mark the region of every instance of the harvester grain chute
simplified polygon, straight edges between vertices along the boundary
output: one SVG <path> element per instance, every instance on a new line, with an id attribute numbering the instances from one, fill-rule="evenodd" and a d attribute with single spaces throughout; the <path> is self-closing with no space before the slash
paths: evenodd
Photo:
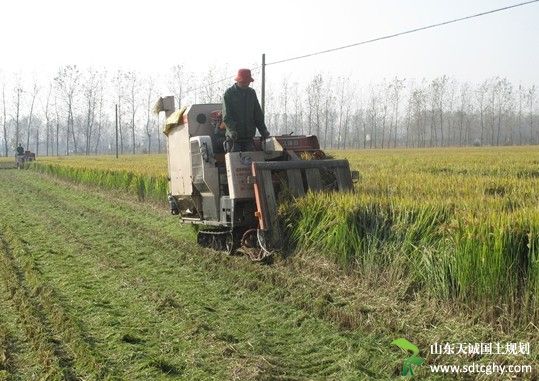
<path id="1" fill-rule="evenodd" d="M 260 261 L 281 247 L 282 234 L 277 217 L 278 204 L 286 197 L 300 197 L 308 191 L 353 191 L 352 173 L 347 160 L 329 160 L 321 149 L 316 136 L 292 135 L 275 136 L 262 140 L 255 138 L 253 152 L 225 152 L 220 137 L 214 134 L 221 104 L 195 104 L 175 111 L 173 97 L 159 98 L 155 108 L 156 112 L 165 111 L 166 117 L 164 132 L 167 136 L 169 187 L 170 192 L 168 197 L 171 213 L 179 216 L 183 223 L 199 225 L 197 236 L 198 244 L 231 253 L 237 250 L 245 252 L 252 260 Z"/>

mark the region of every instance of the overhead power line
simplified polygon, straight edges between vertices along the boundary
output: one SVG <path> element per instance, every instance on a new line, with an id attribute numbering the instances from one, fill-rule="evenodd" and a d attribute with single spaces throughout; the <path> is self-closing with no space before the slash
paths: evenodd
<path id="1" fill-rule="evenodd" d="M 499 12 L 538 2 L 539 0 L 532 0 L 500 8 L 475 14 L 430 25 L 412 29 L 397 33 L 371 39 L 334 48 L 312 53 L 290 58 L 272 62 L 266 64 L 266 66 L 273 65 L 323 54 L 332 52 L 353 47 L 367 44 L 400 36 L 417 32 L 450 24 Z"/>
<path id="2" fill-rule="evenodd" d="M 266 66 L 278 64 L 324 54 L 371 43 L 421 31 L 455 23 L 507 10 L 539 2 L 539 0 L 531 0 L 528 1 L 474 14 L 467 16 L 429 25 L 408 30 L 375 38 L 321 51 L 311 53 L 267 63 Z M 206 87 L 214 85 L 234 78 L 234 76 L 230 76 L 211 83 L 207 85 L 198 87 L 194 89 L 189 89 L 185 94 L 200 90 Z M 251 69 L 254 71 L 260 69 L 259 65 Z"/>
<path id="3" fill-rule="evenodd" d="M 192 93 L 192 92 L 204 89 L 205 88 L 221 83 L 228 80 L 229 81 L 234 79 L 236 75 L 231 75 L 221 79 L 210 83 L 196 88 L 190 89 L 189 89 L 182 94 L 185 94 Z M 258 65 L 250 69 L 252 72 L 256 71 L 260 69 L 260 65 Z"/>

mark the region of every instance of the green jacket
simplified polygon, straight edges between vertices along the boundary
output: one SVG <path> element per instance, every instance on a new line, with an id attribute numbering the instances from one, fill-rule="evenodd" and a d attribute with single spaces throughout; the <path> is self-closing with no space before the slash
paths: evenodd
<path id="1" fill-rule="evenodd" d="M 236 83 L 225 91 L 223 98 L 223 121 L 226 126 L 226 135 L 232 139 L 241 140 L 248 140 L 254 138 L 257 128 L 262 136 L 267 137 L 269 133 L 264 122 L 264 118 L 255 90 L 249 87 L 245 88 L 240 88 Z"/>

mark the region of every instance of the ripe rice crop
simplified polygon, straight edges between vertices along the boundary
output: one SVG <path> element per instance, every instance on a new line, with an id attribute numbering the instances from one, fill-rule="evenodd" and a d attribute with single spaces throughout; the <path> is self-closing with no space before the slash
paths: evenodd
<path id="1" fill-rule="evenodd" d="M 349 271 L 357 271 L 361 276 L 404 283 L 410 292 L 430 293 L 433 297 L 461 301 L 495 317 L 502 310 L 522 320 L 539 317 L 539 161 L 536 148 L 522 147 L 491 148 L 337 151 L 329 153 L 338 158 L 346 158 L 361 175 L 354 194 L 312 194 L 281 206 L 280 215 L 290 234 L 289 239 L 298 251 L 327 256 Z M 35 166 L 37 170 L 75 181 L 133 193 L 141 199 L 165 200 L 167 191 L 166 155 L 148 156 L 100 157 L 40 158 Z"/>
<path id="2" fill-rule="evenodd" d="M 353 168 L 358 169 L 362 177 L 354 194 L 313 194 L 282 206 L 280 211 L 291 235 L 291 240 L 303 250 L 325 254 L 343 266 L 375 279 L 381 274 L 395 281 L 405 280 L 410 290 L 463 301 L 477 308 L 481 304 L 505 310 L 524 320 L 538 316 L 539 266 L 539 162 L 533 148 L 479 148 L 473 149 L 404 150 L 339 152 L 331 152 L 335 156 L 349 159 Z M 492 308 L 481 309 L 495 314 Z"/>
<path id="3" fill-rule="evenodd" d="M 52 157 L 40 158 L 38 162 L 34 163 L 34 167 L 37 171 L 79 183 L 98 186 L 107 189 L 113 189 L 135 194 L 141 200 L 150 199 L 154 201 L 165 201 L 168 187 L 166 155 L 155 155 L 143 156 L 129 155 L 121 156 L 117 159 L 113 156 L 85 157 L 81 156 L 67 157 Z"/>

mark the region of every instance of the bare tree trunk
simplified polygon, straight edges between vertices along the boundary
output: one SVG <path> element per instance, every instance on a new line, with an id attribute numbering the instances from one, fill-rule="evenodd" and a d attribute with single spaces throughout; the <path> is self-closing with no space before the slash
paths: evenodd
<path id="1" fill-rule="evenodd" d="M 327 139 L 329 124 L 329 118 L 330 120 L 329 112 L 330 114 L 329 105 L 329 97 L 327 97 L 325 102 L 324 119 L 324 131 L 323 148 L 325 148 L 329 145 L 327 143 Z M 331 139 L 330 144 L 331 145 L 333 140 L 334 139 Z"/>
<path id="2" fill-rule="evenodd" d="M 533 140 L 534 135 L 533 126 L 533 110 L 535 94 L 536 89 L 534 84 L 529 90 L 528 92 L 529 114 L 529 118 L 530 140 L 530 144 L 533 144 L 534 138 Z M 536 144 L 539 144 L 539 132 L 538 130 L 538 135 L 536 140 Z"/>
<path id="3" fill-rule="evenodd" d="M 95 131 L 97 99 L 98 93 L 103 86 L 102 82 L 103 80 L 102 74 L 96 72 L 91 69 L 88 73 L 88 78 L 85 85 L 85 92 L 87 103 L 86 136 L 86 155 L 90 155 L 92 150 L 92 140 Z"/>
<path id="4" fill-rule="evenodd" d="M 38 83 L 34 83 L 33 90 L 32 98 L 29 116 L 27 124 L 27 137 L 26 146 L 29 151 L 30 143 L 31 126 L 33 114 L 33 110 L 35 102 L 35 99 L 39 90 L 37 84 Z M 37 146 L 38 142 L 36 142 Z"/>
<path id="5" fill-rule="evenodd" d="M 383 106 L 382 126 L 382 137 L 381 146 L 382 150 L 384 148 L 385 134 L 386 121 L 387 113 L 387 103 Z M 387 102 L 387 100 L 385 101 Z"/>
<path id="6" fill-rule="evenodd" d="M 91 100 L 90 98 L 88 99 L 87 112 L 86 128 L 85 141 L 85 155 L 88 156 L 90 151 L 90 144 L 92 124 L 91 117 L 92 108 L 91 104 Z"/>
<path id="7" fill-rule="evenodd" d="M 72 107 L 70 111 L 71 129 L 71 133 L 73 141 L 73 148 L 75 155 L 78 151 L 78 146 L 75 131 L 74 121 L 74 117 Z"/>
<path id="8" fill-rule="evenodd" d="M 36 148 L 35 153 L 37 157 L 39 154 L 39 145 L 40 133 L 39 135 L 40 130 L 38 126 L 36 129 Z"/>
<path id="9" fill-rule="evenodd" d="M 4 83 L 2 89 L 3 109 L 3 129 L 4 137 L 3 135 L 4 141 L 4 145 L 5 155 L 7 158 L 8 154 L 8 147 L 7 126 L 7 114 L 5 98 L 5 85 Z"/>
<path id="10" fill-rule="evenodd" d="M 16 120 L 15 129 L 16 127 L 15 134 L 15 146 L 18 147 L 20 142 L 20 125 L 19 121 L 20 107 L 20 94 L 22 93 L 22 89 L 18 87 L 16 90 L 17 94 L 16 109 Z"/>
<path id="11" fill-rule="evenodd" d="M 77 152 L 77 141 L 74 129 L 74 123 L 73 108 L 75 95 L 78 89 L 78 82 L 80 78 L 80 73 L 76 65 L 69 65 L 60 69 L 58 75 L 55 80 L 62 91 L 67 109 L 66 143 L 66 155 L 69 155 L 69 141 L 70 137 L 69 135 L 71 132 L 73 143 L 74 152 Z"/>
<path id="12" fill-rule="evenodd" d="M 178 109 L 180 109 L 182 105 L 183 89 L 183 83 L 186 82 L 186 74 L 182 65 L 176 65 L 171 68 L 172 74 L 171 72 L 171 77 L 169 81 L 169 88 L 173 93 L 177 101 L 178 105 Z"/>
<path id="13" fill-rule="evenodd" d="M 494 84 L 493 82 L 490 104 L 490 123 L 491 145 L 494 146 L 495 140 L 495 111 L 496 107 L 495 106 L 496 94 L 498 91 L 498 78 L 496 78 Z"/>
<path id="14" fill-rule="evenodd" d="M 55 102 L 56 120 L 56 156 L 59 156 L 59 137 L 60 121 L 58 109 L 57 105 L 57 101 L 55 98 Z"/>
<path id="15" fill-rule="evenodd" d="M 397 91 L 396 94 L 394 116 L 395 117 L 394 122 L 394 133 L 393 148 L 396 148 L 397 144 L 398 124 L 399 101 L 399 94 Z"/>
<path id="16" fill-rule="evenodd" d="M 397 145 L 398 133 L 399 106 L 400 96 L 400 92 L 404 87 L 405 79 L 400 79 L 396 76 L 390 85 L 390 86 L 393 90 L 391 97 L 393 101 L 394 106 L 393 111 L 392 121 L 391 123 L 393 127 L 393 146 L 395 149 Z M 391 129 L 390 132 L 390 136 L 389 143 L 391 140 Z"/>
<path id="17" fill-rule="evenodd" d="M 374 94 L 372 94 L 371 97 L 372 106 L 371 113 L 371 134 L 369 142 L 369 148 L 372 149 L 373 147 L 373 140 L 374 142 L 374 148 L 376 148 L 376 142 L 377 120 L 378 116 L 377 113 L 376 98 Z"/>
<path id="18" fill-rule="evenodd" d="M 363 149 L 366 149 L 366 130 L 367 128 L 366 123 L 366 119 L 367 115 L 365 115 L 362 125 L 363 129 Z"/>
<path id="19" fill-rule="evenodd" d="M 52 92 L 52 82 L 49 87 L 49 91 L 47 97 L 45 109 L 46 130 L 46 146 L 45 148 L 46 152 L 46 156 L 49 156 L 50 133 L 50 117 L 49 113 L 50 105 L 50 100 Z M 37 151 L 36 149 L 36 153 L 37 155 Z"/>
<path id="20" fill-rule="evenodd" d="M 310 134 L 312 133 L 312 129 L 313 117 L 316 122 L 315 134 L 320 138 L 320 110 L 321 94 L 323 81 L 322 76 L 319 74 L 315 75 L 308 88 L 308 95 L 309 117 L 309 124 L 308 129 Z"/>
<path id="21" fill-rule="evenodd" d="M 311 135 L 312 121 L 312 111 L 310 107 L 309 106 L 309 110 L 307 120 L 308 130 L 308 134 Z"/>
<path id="22" fill-rule="evenodd" d="M 412 107 L 408 106 L 407 115 L 406 129 L 405 134 L 406 135 L 405 140 L 405 147 L 408 148 L 409 146 L 409 138 L 411 119 L 411 108 Z"/>
<path id="23" fill-rule="evenodd" d="M 461 109 L 459 117 L 459 141 L 458 145 L 461 146 L 463 145 L 463 141 L 462 140 L 463 136 L 464 118 L 464 111 Z"/>
<path id="24" fill-rule="evenodd" d="M 153 90 L 154 82 L 153 84 L 153 80 L 150 76 L 150 78 L 148 78 L 148 88 L 146 110 L 146 125 L 145 127 L 146 133 L 148 140 L 148 154 L 152 153 L 151 152 L 151 138 L 152 134 L 151 127 L 151 113 Z"/>
<path id="25" fill-rule="evenodd" d="M 132 72 L 128 72 L 126 76 L 129 86 L 129 98 L 131 115 L 130 116 L 130 123 L 132 146 L 132 154 L 135 154 L 136 150 L 136 145 L 135 122 L 137 107 L 137 102 L 138 82 L 136 73 Z M 211 102 L 213 100 L 207 99 Z"/>
<path id="26" fill-rule="evenodd" d="M 131 124 L 132 142 L 132 153 L 135 154 L 136 148 L 135 129 L 135 121 L 134 114 L 132 114 L 131 117 Z"/>
<path id="27" fill-rule="evenodd" d="M 501 122 L 501 115 L 502 113 L 501 106 L 498 111 L 498 116 L 497 120 L 498 120 L 497 126 L 496 145 L 499 146 L 500 144 L 500 140 Z"/>
<path id="28" fill-rule="evenodd" d="M 160 126 L 159 115 L 157 115 L 157 126 L 156 124 L 157 130 L 157 135 L 158 149 L 158 153 L 161 153 L 161 143 L 160 130 Z"/>
<path id="29" fill-rule="evenodd" d="M 284 79 L 282 83 L 281 102 L 282 112 L 283 110 L 282 127 L 277 130 L 281 133 L 288 133 L 289 126 L 288 125 L 288 113 L 289 93 L 289 89 L 288 80 Z"/>
<path id="30" fill-rule="evenodd" d="M 440 146 L 443 147 L 444 145 L 444 139 L 443 122 L 444 121 L 443 114 L 443 109 L 441 106 L 439 111 L 440 123 Z"/>
<path id="31" fill-rule="evenodd" d="M 122 125 L 122 102 L 125 89 L 125 82 L 126 74 L 120 71 L 118 71 L 115 77 L 115 83 L 117 95 L 118 113 L 118 132 L 119 138 L 120 154 L 123 154 L 124 148 L 123 123 Z"/>
<path id="32" fill-rule="evenodd" d="M 95 148 L 94 150 L 96 155 L 98 154 L 99 146 L 100 145 L 102 132 L 104 115 L 103 110 L 103 91 L 104 93 L 103 87 L 103 83 L 102 81 L 100 86 L 99 101 L 99 121 L 97 127 L 96 139 Z"/>
<path id="33" fill-rule="evenodd" d="M 69 153 L 69 137 L 71 120 L 71 116 L 69 111 L 68 110 L 68 114 L 66 126 L 66 154 L 68 157 Z"/>
<path id="34" fill-rule="evenodd" d="M 482 145 L 484 141 L 484 112 L 483 108 L 481 108 L 480 113 L 480 118 L 481 130 L 480 139 Z"/>
<path id="35" fill-rule="evenodd" d="M 122 113 L 121 112 L 121 102 L 120 104 L 121 99 L 119 96 L 118 103 L 118 129 L 120 141 L 120 154 L 123 154 L 124 149 L 123 138 L 123 131 L 121 117 Z"/>
<path id="36" fill-rule="evenodd" d="M 340 136 L 342 136 L 343 116 L 343 111 L 345 99 L 344 98 L 344 79 L 342 79 L 340 85 L 341 85 L 340 90 L 340 99 L 339 101 L 340 105 L 339 116 L 338 137 L 339 137 L 337 141 L 337 149 L 340 149 L 340 145 L 341 141 Z"/>
<path id="37" fill-rule="evenodd" d="M 293 121 L 292 132 L 303 134 L 303 123 L 302 104 L 301 106 L 302 100 L 298 91 L 298 85 L 299 84 L 295 83 L 293 89 L 294 111 L 294 116 Z"/>
<path id="38" fill-rule="evenodd" d="M 440 130 L 440 146 L 444 146 L 445 142 L 444 135 L 444 97 L 448 78 L 444 74 L 439 80 L 439 95 L 438 99 L 439 103 Z"/>
<path id="39" fill-rule="evenodd" d="M 433 147 L 437 142 L 436 124 L 435 117 L 435 107 L 434 100 L 431 104 L 431 117 L 430 136 L 430 146 Z"/>
<path id="40" fill-rule="evenodd" d="M 521 85 L 519 85 L 519 108 L 518 112 L 517 125 L 519 137 L 519 145 L 522 145 L 522 125 L 521 121 L 522 113 L 522 100 L 523 90 Z"/>
<path id="41" fill-rule="evenodd" d="M 347 105 L 345 115 L 344 129 L 343 148 L 346 149 L 347 149 L 348 138 L 349 120 L 351 106 L 348 102 Z"/>

